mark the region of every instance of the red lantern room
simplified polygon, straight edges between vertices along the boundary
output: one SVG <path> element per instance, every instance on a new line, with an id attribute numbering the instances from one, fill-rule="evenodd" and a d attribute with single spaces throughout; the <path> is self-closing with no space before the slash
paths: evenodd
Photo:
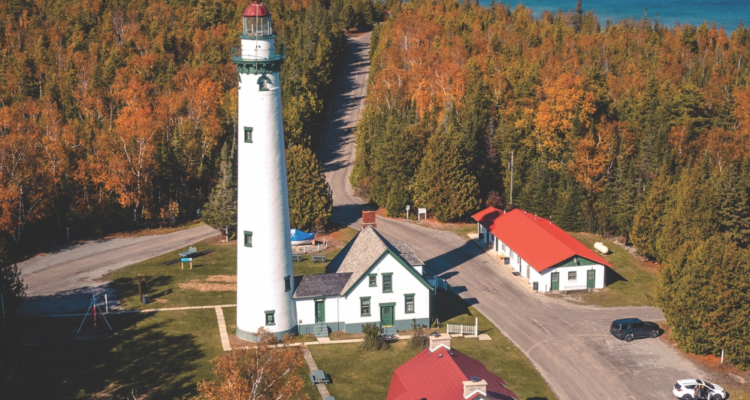
<path id="1" fill-rule="evenodd" d="M 243 20 L 243 35 L 255 37 L 262 36 L 272 36 L 271 14 L 266 7 L 257 0 L 254 0 L 252 4 L 247 7 L 242 14 Z"/>

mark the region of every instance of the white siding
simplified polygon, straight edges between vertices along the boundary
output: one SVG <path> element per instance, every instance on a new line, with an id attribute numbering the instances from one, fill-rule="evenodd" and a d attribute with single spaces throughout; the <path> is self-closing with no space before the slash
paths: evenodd
<path id="1" fill-rule="evenodd" d="M 369 287 L 369 280 L 367 276 L 359 282 L 346 298 L 342 301 L 341 314 L 347 324 L 360 324 L 380 321 L 380 311 L 379 304 L 386 303 L 395 303 L 394 320 L 405 320 L 425 318 L 429 318 L 429 300 L 430 292 L 425 286 L 395 259 L 390 255 L 386 255 L 368 274 L 377 274 L 377 287 Z M 360 315 L 360 301 L 361 297 L 370 297 L 371 310 L 370 317 Z M 415 312 L 407 314 L 405 312 L 405 294 L 415 294 Z M 383 293 L 383 273 L 392 273 L 392 293 Z"/>

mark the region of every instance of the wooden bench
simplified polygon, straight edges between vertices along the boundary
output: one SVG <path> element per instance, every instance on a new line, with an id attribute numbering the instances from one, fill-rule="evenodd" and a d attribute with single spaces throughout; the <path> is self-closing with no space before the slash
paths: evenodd
<path id="1" fill-rule="evenodd" d="M 178 255 L 182 258 L 187 258 L 196 254 L 197 252 L 197 248 L 192 246 L 190 246 L 187 251 L 179 252 Z"/>
<path id="2" fill-rule="evenodd" d="M 292 255 L 294 263 L 295 262 L 301 262 L 302 260 L 302 255 Z"/>
<path id="3" fill-rule="evenodd" d="M 317 262 L 321 262 L 322 263 L 326 261 L 326 256 L 324 255 L 313 255 L 312 257 L 313 263 Z"/>

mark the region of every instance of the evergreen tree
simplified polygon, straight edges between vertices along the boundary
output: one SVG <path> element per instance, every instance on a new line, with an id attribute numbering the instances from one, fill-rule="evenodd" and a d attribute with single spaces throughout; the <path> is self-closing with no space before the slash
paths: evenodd
<path id="1" fill-rule="evenodd" d="M 311 150 L 302 146 L 296 145 L 289 147 L 286 152 L 287 173 L 291 228 L 306 230 L 324 227 L 327 223 L 332 213 L 332 206 L 333 202 L 331 189 L 325 179 L 321 165 Z"/>
<path id="2" fill-rule="evenodd" d="M 580 32 L 582 28 L 583 14 L 582 1 L 578 0 L 576 4 L 575 9 L 572 16 L 571 23 L 576 33 Z"/>
<path id="3" fill-rule="evenodd" d="M 220 170 L 221 178 L 210 194 L 207 203 L 203 206 L 202 215 L 202 220 L 208 225 L 222 232 L 228 242 L 232 236 L 237 224 L 237 197 L 236 180 L 234 177 L 234 152 L 230 156 L 230 151 L 226 142 L 221 150 Z"/>
<path id="4" fill-rule="evenodd" d="M 667 205 L 670 182 L 669 176 L 663 175 L 659 175 L 652 185 L 645 198 L 639 205 L 633 220 L 633 225 L 631 233 L 631 240 L 640 253 L 652 258 L 660 259 L 656 244 L 657 239 L 660 237 L 663 223 L 662 217 Z"/>
<path id="5" fill-rule="evenodd" d="M 585 203 L 585 194 L 582 188 L 576 184 L 574 180 L 570 178 L 564 178 L 565 186 L 561 194 L 557 196 L 559 208 L 555 215 L 554 222 L 561 228 L 567 231 L 573 231 L 575 232 L 584 230 L 585 226 L 583 211 L 583 206 Z"/>
<path id="6" fill-rule="evenodd" d="M 722 171 L 719 184 L 720 204 L 719 216 L 720 216 L 721 231 L 728 233 L 730 238 L 741 247 L 746 248 L 750 245 L 750 191 L 744 180 L 739 177 L 734 166 L 731 165 Z"/>
<path id="7" fill-rule="evenodd" d="M 414 190 L 416 205 L 420 207 L 424 207 L 440 221 L 451 221 L 466 217 L 477 210 L 481 204 L 478 186 L 476 179 L 470 172 L 469 168 L 473 161 L 471 151 L 466 146 L 454 124 L 450 123 L 448 127 L 442 128 L 429 139 L 426 151 L 415 178 Z"/>

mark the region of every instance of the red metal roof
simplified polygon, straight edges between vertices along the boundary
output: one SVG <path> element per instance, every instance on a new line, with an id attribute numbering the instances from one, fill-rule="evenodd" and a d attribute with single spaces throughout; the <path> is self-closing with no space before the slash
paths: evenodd
<path id="1" fill-rule="evenodd" d="M 419 399 L 436 400 L 448 400 L 463 399 L 463 381 L 467 381 L 474 377 L 485 380 L 487 384 L 487 399 L 498 400 L 509 400 L 518 398 L 514 393 L 505 387 L 506 383 L 498 376 L 488 371 L 483 364 L 455 350 L 441 347 L 431 353 L 429 349 L 423 351 L 396 369 L 393 374 L 388 393 L 387 400 L 415 400 Z"/>
<path id="2" fill-rule="evenodd" d="M 472 218 L 489 230 L 492 234 L 509 247 L 539 273 L 571 258 L 577 256 L 611 267 L 612 265 L 550 221 L 541 217 L 516 209 L 506 213 L 506 212 L 490 207 L 473 215 Z"/>
<path id="3" fill-rule="evenodd" d="M 271 14 L 266 7 L 257 0 L 253 1 L 244 11 L 242 15 L 244 17 L 262 17 L 271 16 Z"/>

